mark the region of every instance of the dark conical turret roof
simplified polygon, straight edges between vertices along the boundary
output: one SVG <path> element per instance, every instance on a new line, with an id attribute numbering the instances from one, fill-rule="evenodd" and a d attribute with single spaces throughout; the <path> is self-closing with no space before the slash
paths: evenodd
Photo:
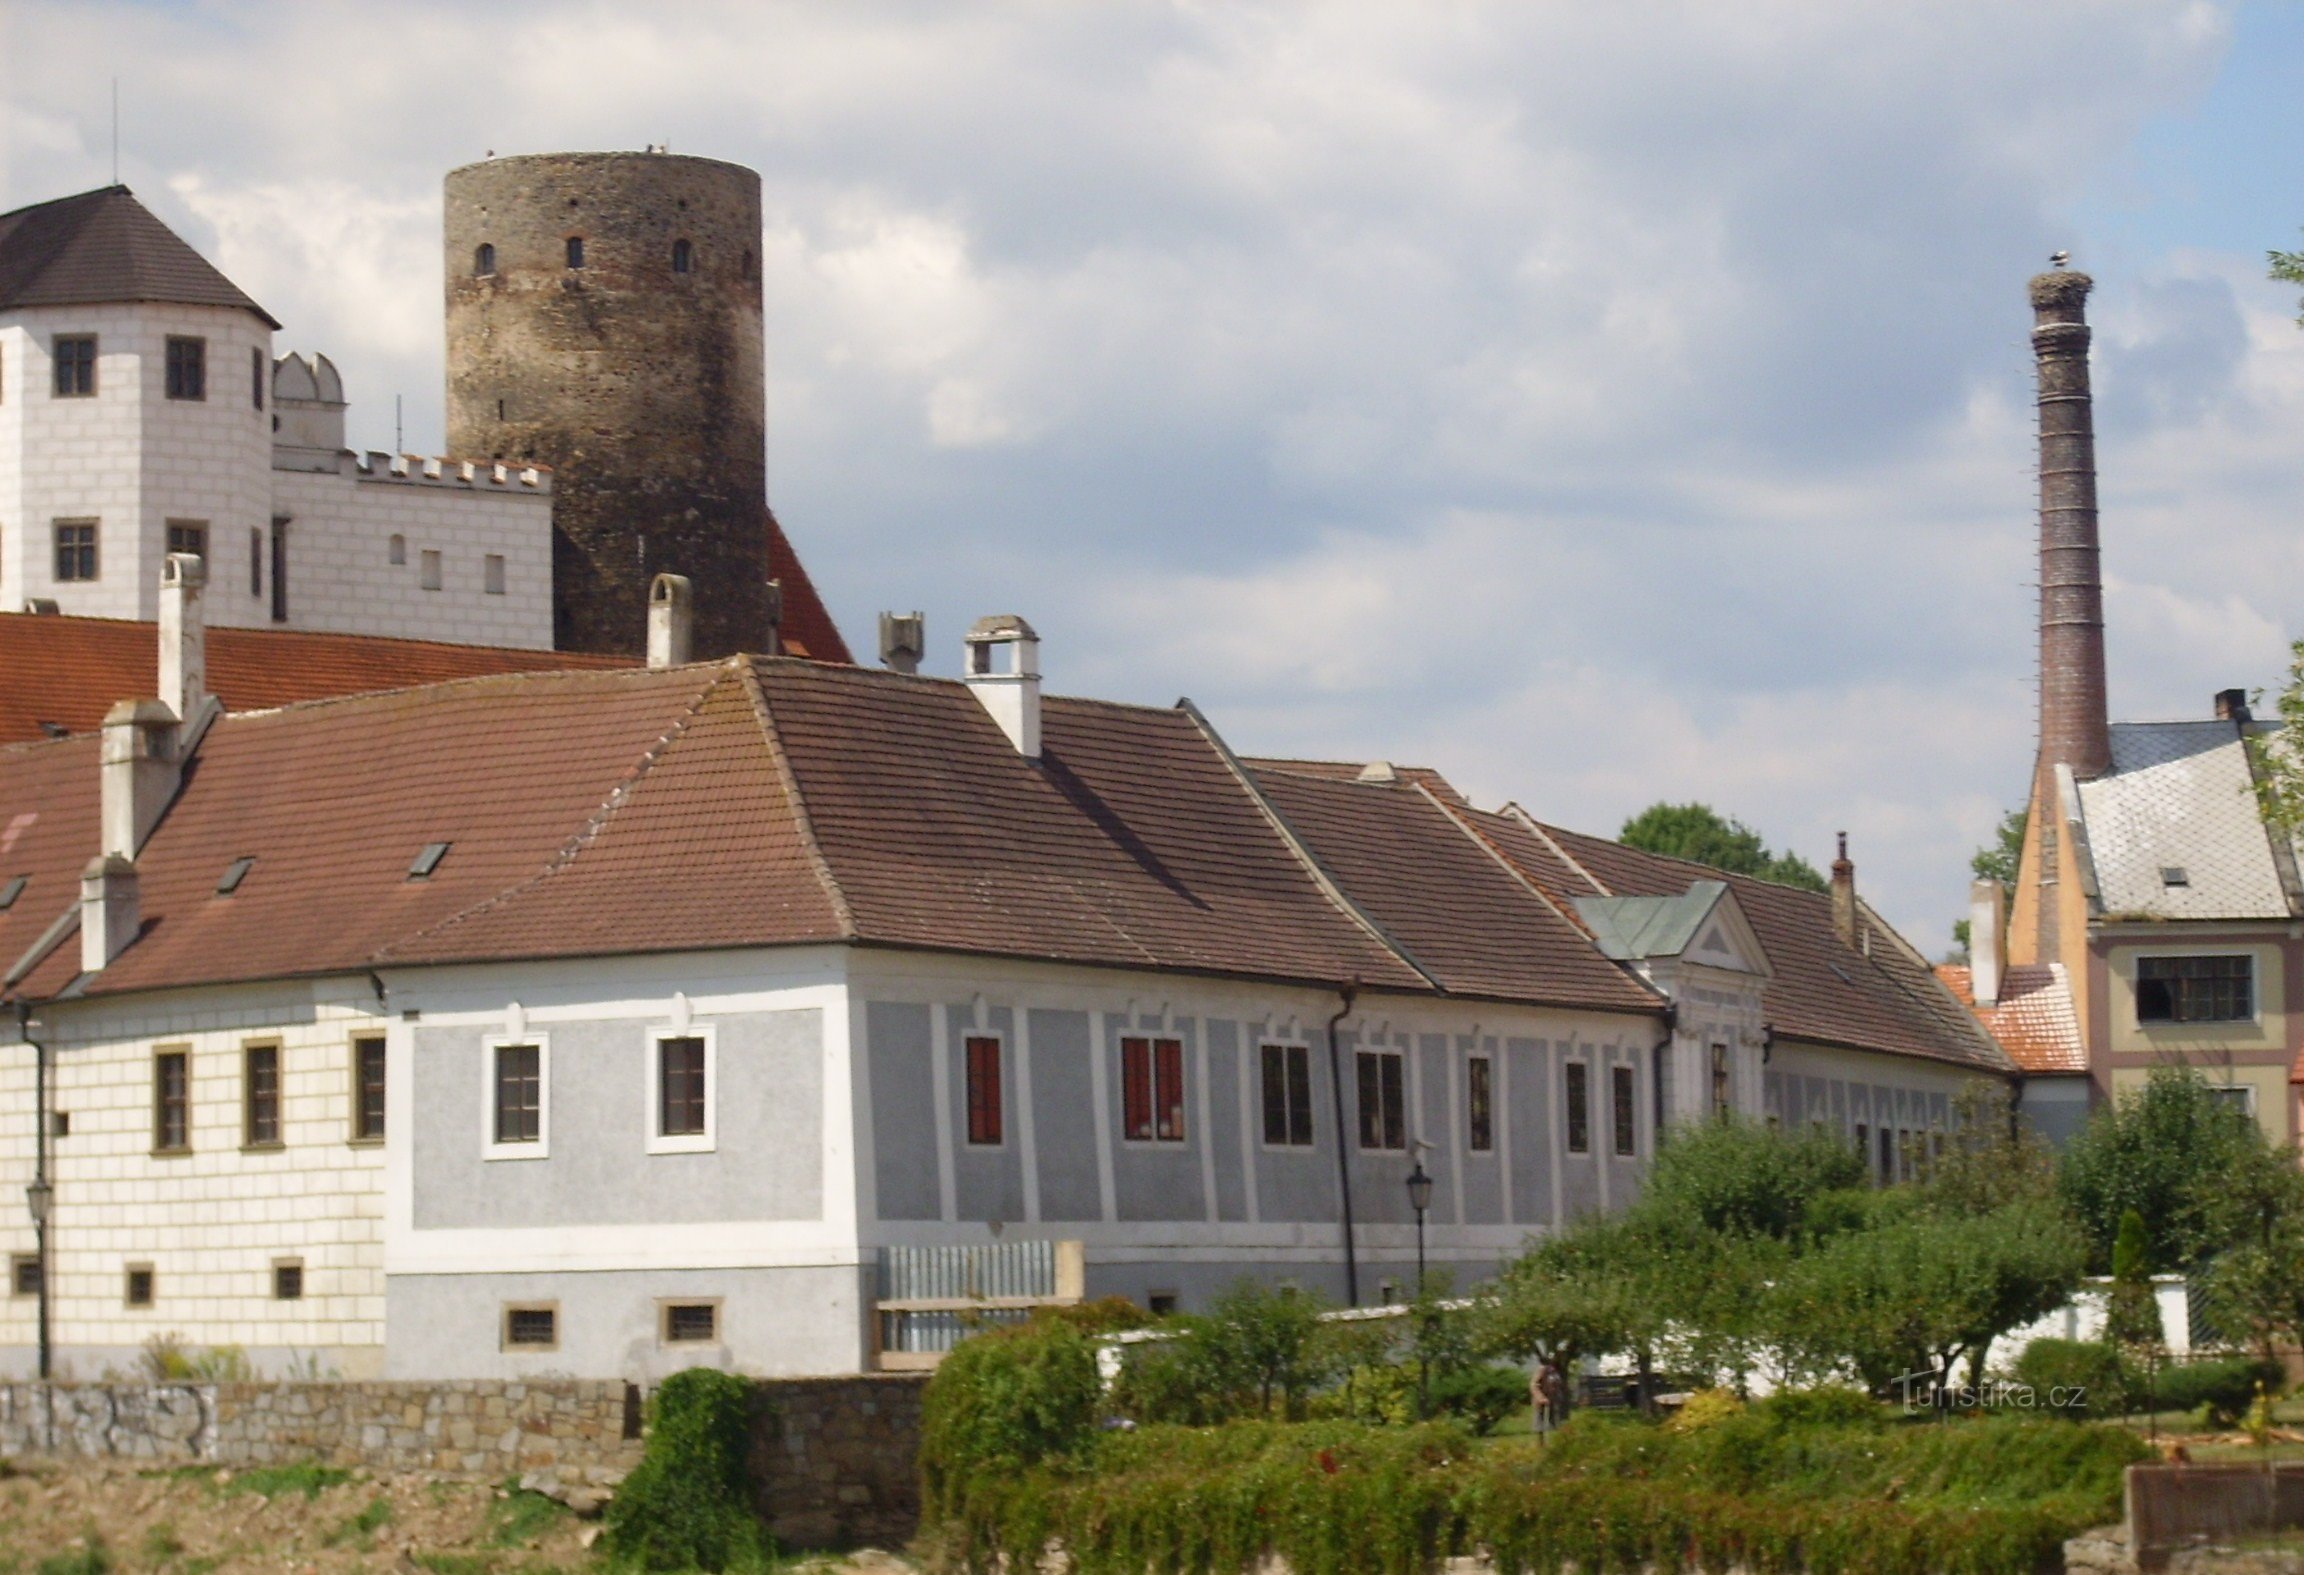
<path id="1" fill-rule="evenodd" d="M 277 330 L 280 323 L 142 205 L 127 187 L 114 185 L 0 214 L 0 311 L 16 307 L 151 302 L 227 307 L 249 311 Z"/>

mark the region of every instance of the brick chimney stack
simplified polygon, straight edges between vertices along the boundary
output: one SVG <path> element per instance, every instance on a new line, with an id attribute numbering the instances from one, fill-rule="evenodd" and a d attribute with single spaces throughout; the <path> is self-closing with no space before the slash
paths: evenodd
<path id="1" fill-rule="evenodd" d="M 2039 765 L 2044 777 L 2063 764 L 2081 781 L 2104 774 L 2111 766 L 2109 740 L 2089 353 L 2091 339 L 2084 308 L 2093 281 L 2082 272 L 2060 269 L 2033 277 L 2028 291 L 2035 314 L 2033 341 L 2037 365 L 2039 426 L 2040 634 Z"/>

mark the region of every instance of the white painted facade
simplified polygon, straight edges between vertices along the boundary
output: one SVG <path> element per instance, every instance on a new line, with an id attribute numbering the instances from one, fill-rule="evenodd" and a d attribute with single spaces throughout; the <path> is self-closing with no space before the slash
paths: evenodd
<path id="1" fill-rule="evenodd" d="M 204 533 L 210 622 L 542 649 L 552 646 L 550 475 L 533 469 L 344 452 L 342 387 L 324 358 L 274 358 L 269 324 L 244 308 L 157 303 L 17 308 L 0 314 L 0 609 L 51 603 L 66 615 L 153 620 L 171 523 Z M 84 336 L 98 343 L 92 392 L 57 393 L 56 341 Z M 169 397 L 168 346 L 171 338 L 199 342 L 203 369 L 201 397 Z M 59 563 L 58 526 L 94 528 L 93 577 Z M 309 394 L 318 368 L 332 397 L 280 400 L 280 392 Z"/>
<path id="2" fill-rule="evenodd" d="M 51 1107 L 68 1121 L 51 1148 L 53 1337 L 59 1374 L 128 1370 L 151 1338 L 242 1347 L 261 1368 L 407 1377 L 563 1375 L 650 1377 L 700 1361 L 767 1375 L 855 1371 L 871 1363 L 877 1250 L 1050 1238 L 1085 1242 L 1089 1292 L 1198 1306 L 1240 1274 L 1284 1277 L 1342 1294 L 1335 1109 L 1324 1061 L 1336 994 L 1314 988 L 931 954 L 819 946 L 400 970 L 313 982 L 49 1003 L 30 1026 L 53 1056 Z M 1630 1200 L 1654 1151 L 1659 1025 L 1653 1016 L 1367 995 L 1337 1025 L 1362 1301 L 1410 1283 L 1417 1241 L 1402 1182 L 1419 1153 L 1436 1181 L 1427 1254 L 1471 1282 L 1534 1236 Z M 1184 1142 L 1132 1142 L 1120 1128 L 1121 1039 L 1171 1034 L 1184 1044 Z M 652 1130 L 654 1047 L 665 1034 L 694 1034 L 710 1045 L 706 1139 L 666 1145 Z M 540 1140 L 530 1149 L 490 1141 L 491 1047 L 507 1041 L 545 1045 Z M 1304 1045 L 1314 1064 L 1315 1145 L 1291 1149 L 1266 1142 L 1257 1053 L 1263 1045 Z M 33 1051 L 0 1023 L 0 1200 L 17 1199 L 32 1170 Z M 1403 1058 L 1406 1144 L 1395 1150 L 1360 1146 L 1353 1064 L 1361 1050 Z M 1912 1059 L 1833 1051 L 1838 1073 L 1939 1111 L 1955 1075 Z M 1005 1127 L 996 1146 L 969 1142 L 963 1084 L 969 1036 L 997 1038 Z M 247 1050 L 279 1047 L 282 1097 L 279 1146 L 247 1145 Z M 354 1139 L 354 1042 L 374 1035 L 387 1046 L 386 1138 Z M 190 1054 L 188 1151 L 156 1153 L 156 1055 Z M 708 1348 L 665 1341 L 659 1311 L 681 1299 L 714 1302 L 722 1323 Z M 0 1370 L 32 1367 L 34 1297 L 0 1302 Z M 560 1333 L 548 1350 L 514 1350 L 497 1333 L 513 1305 L 553 1307 Z M 1489 1062 L 1493 1131 L 1485 1148 L 1472 1140 L 1467 1079 L 1474 1058 Z M 0 1205 L 0 1250 L 13 1262 L 35 1246 L 23 1209 Z M 1690 1008 L 1682 1048 L 1723 1037 L 1741 1014 Z M 1585 1144 L 1570 1141 L 1565 1093 L 1571 1065 L 1586 1068 Z M 1762 1115 L 1759 1068 L 1739 1057 L 1731 1098 L 1741 1114 Z M 1616 1146 L 1617 1070 L 1632 1090 L 1631 1153 Z M 152 1271 L 152 1306 L 127 1305 L 128 1271 Z M 301 1298 L 274 1295 L 281 1261 L 303 1266 Z M 1778 1045 L 1774 1078 L 1820 1053 Z M 786 1036 L 764 1053 L 761 1024 Z"/>

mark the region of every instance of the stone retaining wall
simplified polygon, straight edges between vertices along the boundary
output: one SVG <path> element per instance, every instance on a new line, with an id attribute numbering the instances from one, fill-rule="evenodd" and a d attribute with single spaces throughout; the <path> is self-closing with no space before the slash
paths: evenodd
<path id="1" fill-rule="evenodd" d="M 307 1461 L 381 1471 L 416 1471 L 494 1481 L 509 1477 L 587 1508 L 641 1458 L 641 1396 L 637 1387 L 618 1381 L 459 1381 L 433 1382 L 283 1383 L 166 1383 L 142 1385 L 0 1384 L 0 1455 L 210 1464 L 238 1469 Z M 918 1526 L 917 1454 L 924 1373 L 761 1381 L 751 1453 L 760 1505 L 780 1542 L 795 1547 L 906 1543 Z"/>

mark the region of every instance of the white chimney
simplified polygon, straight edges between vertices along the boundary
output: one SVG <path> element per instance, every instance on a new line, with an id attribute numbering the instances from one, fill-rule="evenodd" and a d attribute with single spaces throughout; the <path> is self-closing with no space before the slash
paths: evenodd
<path id="1" fill-rule="evenodd" d="M 964 680 L 1019 753 L 1036 761 L 1041 754 L 1038 637 L 1026 620 L 1016 615 L 993 615 L 978 620 L 965 634 Z"/>
<path id="2" fill-rule="evenodd" d="M 82 973 L 99 972 L 135 939 L 140 927 L 140 895 L 138 874 L 133 860 L 106 852 L 91 860 L 83 872 L 80 916 Z"/>
<path id="3" fill-rule="evenodd" d="M 647 662 L 649 669 L 660 669 L 687 664 L 691 660 L 693 609 L 691 582 L 684 576 L 666 573 L 657 575 L 652 583 L 649 600 Z"/>
<path id="4" fill-rule="evenodd" d="M 173 795 L 179 776 L 176 755 L 177 716 L 162 701 L 150 698 L 115 703 L 104 719 L 100 747 L 100 823 L 102 855 L 132 860 Z"/>
<path id="5" fill-rule="evenodd" d="M 1978 879 L 1972 883 L 1969 925 L 1969 945 L 1972 997 L 1978 1006 L 1998 1005 L 2006 967 L 2006 919 L 2005 888 L 1998 879 Z"/>
<path id="6" fill-rule="evenodd" d="M 159 602 L 159 698 L 181 724 L 191 725 L 205 696 L 205 654 L 203 598 L 206 575 L 203 560 L 195 554 L 170 553 L 164 559 Z"/>

